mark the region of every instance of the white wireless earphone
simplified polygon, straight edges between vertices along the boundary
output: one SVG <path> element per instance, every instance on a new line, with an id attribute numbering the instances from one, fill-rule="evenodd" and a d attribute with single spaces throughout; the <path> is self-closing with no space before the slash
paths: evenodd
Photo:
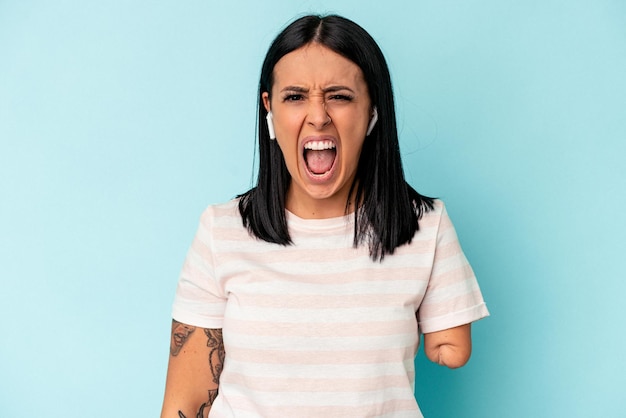
<path id="1" fill-rule="evenodd" d="M 276 137 L 273 122 L 273 116 L 271 111 L 269 111 L 266 117 L 267 125 L 270 139 L 275 141 Z"/>
<path id="2" fill-rule="evenodd" d="M 372 117 L 370 121 L 366 132 L 366 136 L 369 136 L 371 133 L 378 119 L 378 116 L 377 109 L 374 105 L 373 110 Z"/>

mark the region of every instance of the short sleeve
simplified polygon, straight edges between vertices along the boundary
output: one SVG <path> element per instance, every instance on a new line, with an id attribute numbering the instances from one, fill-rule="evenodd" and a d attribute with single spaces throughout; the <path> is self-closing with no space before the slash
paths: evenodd
<path id="1" fill-rule="evenodd" d="M 425 333 L 436 332 L 476 321 L 489 315 L 477 281 L 473 271 L 461 248 L 456 232 L 444 206 L 442 203 L 441 214 L 437 232 L 432 269 L 427 289 L 417 314 L 420 332 Z"/>
<path id="2" fill-rule="evenodd" d="M 212 211 L 209 207 L 202 215 L 198 229 L 185 259 L 178 283 L 172 310 L 172 318 L 179 322 L 204 328 L 222 328 L 226 299 L 215 274 L 213 239 L 211 235 Z"/>

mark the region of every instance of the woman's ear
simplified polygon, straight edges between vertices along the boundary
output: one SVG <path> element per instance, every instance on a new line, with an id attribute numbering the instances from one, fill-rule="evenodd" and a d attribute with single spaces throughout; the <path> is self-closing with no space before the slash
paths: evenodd
<path id="1" fill-rule="evenodd" d="M 271 110 L 269 94 L 268 92 L 263 92 L 262 94 L 262 98 L 263 104 L 267 112 L 270 112 Z"/>

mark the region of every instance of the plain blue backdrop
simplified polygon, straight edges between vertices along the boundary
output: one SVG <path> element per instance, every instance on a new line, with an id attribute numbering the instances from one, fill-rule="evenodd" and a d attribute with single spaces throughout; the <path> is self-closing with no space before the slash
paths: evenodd
<path id="1" fill-rule="evenodd" d="M 465 250 L 476 271 L 492 316 L 474 325 L 474 357 L 464 369 L 451 371 L 429 363 L 419 352 L 416 393 L 426 418 L 626 417 L 625 257 L 626 157 L 626 1 L 534 1 L 469 0 L 368 2 L 363 0 L 230 2 L 206 1 L 158 1 L 0 0 L 0 315 L 4 321 L 0 347 L 0 417 L 155 417 L 160 411 L 168 354 L 171 304 L 180 267 L 204 206 L 229 199 L 252 185 L 257 77 L 269 41 L 295 16 L 308 12 L 338 12 L 362 24 L 381 45 L 391 68 L 397 102 L 402 151 L 408 179 L 419 191 L 445 200 Z"/>

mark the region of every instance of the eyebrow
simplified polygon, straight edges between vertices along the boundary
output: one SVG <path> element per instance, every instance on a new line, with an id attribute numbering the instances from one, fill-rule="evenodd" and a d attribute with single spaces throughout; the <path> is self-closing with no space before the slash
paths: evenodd
<path id="1" fill-rule="evenodd" d="M 354 93 L 353 89 L 349 87 L 341 85 L 333 85 L 321 90 L 324 93 L 330 93 L 339 91 L 344 90 L 350 91 L 350 92 Z M 280 90 L 283 92 L 289 92 L 304 93 L 308 93 L 309 89 L 297 86 L 288 86 Z"/>

